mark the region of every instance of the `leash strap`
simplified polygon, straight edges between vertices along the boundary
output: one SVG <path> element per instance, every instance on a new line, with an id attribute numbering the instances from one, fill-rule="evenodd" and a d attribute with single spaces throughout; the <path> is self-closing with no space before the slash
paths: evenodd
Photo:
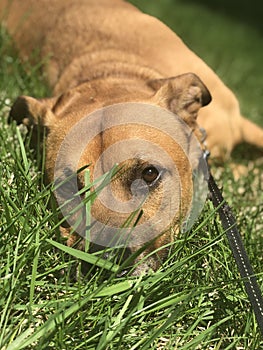
<path id="1" fill-rule="evenodd" d="M 232 253 L 238 266 L 239 272 L 243 280 L 247 294 L 255 314 L 258 325 L 262 335 L 263 335 L 263 301 L 262 294 L 252 267 L 242 241 L 242 239 L 237 227 L 236 220 L 232 212 L 230 207 L 224 199 L 220 190 L 215 182 L 213 177 L 210 172 L 208 183 L 209 190 L 211 194 L 211 199 L 214 206 L 218 211 L 222 225 L 226 233 Z"/>

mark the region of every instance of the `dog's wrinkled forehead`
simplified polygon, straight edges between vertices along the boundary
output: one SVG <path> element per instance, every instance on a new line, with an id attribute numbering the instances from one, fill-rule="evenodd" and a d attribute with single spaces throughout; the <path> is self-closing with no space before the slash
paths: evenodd
<path id="1" fill-rule="evenodd" d="M 142 138 L 151 132 L 149 128 L 155 129 L 177 140 L 178 143 L 185 147 L 185 151 L 187 151 L 187 146 L 189 142 L 189 136 L 191 133 L 190 129 L 182 119 L 171 112 L 158 106 L 146 103 L 120 103 L 104 108 L 102 118 L 103 130 L 106 130 L 114 126 L 136 125 L 137 137 Z M 132 128 L 128 128 L 131 135 L 135 135 Z"/>
<path id="2" fill-rule="evenodd" d="M 186 156 L 193 170 L 196 168 L 202 153 L 200 149 L 199 144 L 192 131 L 181 118 L 170 112 L 154 105 L 143 103 L 123 103 L 109 106 L 97 111 L 83 118 L 70 130 L 62 144 L 57 159 L 57 169 L 66 166 L 76 171 L 78 169 L 80 160 L 82 155 L 89 147 L 88 145 L 97 137 L 96 148 L 98 152 L 95 160 L 90 154 L 90 163 L 94 163 L 100 160 L 102 171 L 109 171 L 111 167 L 128 159 L 137 158 L 150 162 L 154 162 L 158 164 L 166 163 L 168 167 L 174 162 L 174 158 Z"/>

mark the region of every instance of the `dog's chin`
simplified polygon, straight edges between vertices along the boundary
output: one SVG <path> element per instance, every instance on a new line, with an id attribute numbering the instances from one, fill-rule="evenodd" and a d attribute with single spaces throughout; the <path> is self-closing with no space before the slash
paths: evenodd
<path id="1" fill-rule="evenodd" d="M 142 275 L 146 275 L 156 271 L 160 268 L 161 264 L 161 258 L 156 254 L 147 252 L 147 249 L 141 253 L 137 256 L 133 257 L 134 252 L 129 248 L 120 248 L 112 249 L 108 251 L 104 249 L 106 248 L 95 244 L 92 244 L 90 248 L 90 253 L 97 253 L 99 258 L 116 263 L 120 266 L 120 269 L 116 275 L 119 278 L 129 276 L 137 277 Z M 82 262 L 81 265 L 81 272 L 83 276 L 87 275 L 90 271 L 92 265 Z M 105 274 L 108 275 L 108 273 Z"/>
<path id="2" fill-rule="evenodd" d="M 132 276 L 136 276 L 147 275 L 153 272 L 156 272 L 159 267 L 160 267 L 160 263 L 157 263 L 153 257 L 149 257 L 143 262 L 138 262 L 137 266 L 135 268 L 131 269 L 129 275 Z M 128 272 L 127 270 L 126 275 Z"/>

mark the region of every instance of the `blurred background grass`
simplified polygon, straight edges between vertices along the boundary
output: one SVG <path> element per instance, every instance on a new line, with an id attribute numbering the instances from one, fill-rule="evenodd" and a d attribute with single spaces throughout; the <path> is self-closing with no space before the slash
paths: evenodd
<path id="1" fill-rule="evenodd" d="M 263 93 L 263 52 L 262 48 L 263 38 L 263 24 L 262 20 L 263 16 L 263 10 L 262 3 L 258 0 L 254 0 L 250 2 L 242 0 L 221 0 L 210 1 L 208 0 L 165 0 L 159 1 L 137 0 L 129 1 L 134 4 L 143 11 L 157 17 L 165 23 L 183 39 L 185 43 L 207 63 L 213 68 L 220 77 L 236 94 L 240 102 L 242 113 L 263 126 L 263 106 L 261 100 Z"/>

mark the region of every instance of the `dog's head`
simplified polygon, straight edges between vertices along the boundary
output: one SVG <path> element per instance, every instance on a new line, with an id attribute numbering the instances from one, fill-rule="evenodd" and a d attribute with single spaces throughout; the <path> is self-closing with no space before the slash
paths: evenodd
<path id="1" fill-rule="evenodd" d="M 193 181 L 193 172 L 199 170 L 201 159 L 201 149 L 199 142 L 202 136 L 197 125 L 197 115 L 200 108 L 210 102 L 211 98 L 207 89 L 197 76 L 191 74 L 185 74 L 174 78 L 149 81 L 146 86 L 132 88 L 126 84 L 123 88 L 114 79 L 110 82 L 100 82 L 83 84 L 67 92 L 61 96 L 43 100 L 37 100 L 30 97 L 20 97 L 13 106 L 11 113 L 12 117 L 28 125 L 45 127 L 47 132 L 46 147 L 47 158 L 46 167 L 48 179 L 60 180 L 71 179 L 65 186 L 61 186 L 57 192 L 57 199 L 61 206 L 72 197 L 75 199 L 66 208 L 67 216 L 74 206 L 78 206 L 89 191 L 91 204 L 90 212 L 89 233 L 93 242 L 99 246 L 125 245 L 129 251 L 133 252 L 148 244 L 144 253 L 140 254 L 138 258 L 170 243 L 183 222 L 189 214 L 193 201 L 194 186 Z M 78 211 L 72 214 L 68 222 L 78 235 L 85 237 L 87 230 L 87 206 L 83 205 Z M 166 255 L 165 247 L 146 260 L 140 269 L 157 268 L 161 259 Z M 89 170 L 89 181 L 94 185 L 89 189 L 85 171 L 76 173 L 78 169 L 86 166 Z M 70 235 L 70 228 L 62 227 L 61 231 L 66 236 Z M 69 245 L 73 242 L 74 235 L 69 237 Z M 80 196 L 74 196 L 80 190 Z"/>

